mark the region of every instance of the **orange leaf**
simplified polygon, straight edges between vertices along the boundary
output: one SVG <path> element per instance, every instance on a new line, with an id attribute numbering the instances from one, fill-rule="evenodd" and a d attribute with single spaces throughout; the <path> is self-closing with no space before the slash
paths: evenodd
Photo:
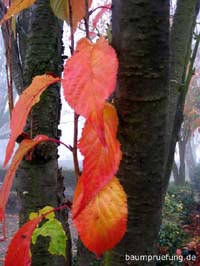
<path id="1" fill-rule="evenodd" d="M 2 186 L 0 190 L 0 222 L 2 222 L 4 218 L 4 215 L 6 204 L 7 203 L 10 191 L 12 185 L 15 172 L 24 156 L 33 148 L 40 143 L 44 141 L 48 141 L 49 139 L 47 136 L 43 135 L 37 135 L 33 140 L 27 139 L 23 140 L 20 145 L 13 158 L 12 162 L 4 179 L 4 181 Z"/>
<path id="2" fill-rule="evenodd" d="M 34 231 L 42 219 L 42 215 L 38 217 L 29 221 L 22 226 L 17 232 L 11 241 L 8 248 L 5 259 L 5 266 L 29 266 L 31 265 L 30 246 L 32 235 Z"/>
<path id="3" fill-rule="evenodd" d="M 7 20 L 9 19 L 14 15 L 27 8 L 33 4 L 33 3 L 37 1 L 35 0 L 13 0 L 13 1 L 7 12 L 2 19 L 1 18 L 0 25 L 1 25 Z"/>
<path id="4" fill-rule="evenodd" d="M 10 159 L 11 156 L 15 145 L 15 142 L 17 138 L 22 132 L 24 128 L 26 121 L 28 115 L 33 105 L 35 105 L 38 101 L 39 103 L 40 97 L 41 95 L 48 86 L 55 83 L 59 81 L 61 79 L 58 77 L 52 77 L 54 76 L 48 74 L 44 74 L 44 75 L 34 77 L 34 78 L 30 86 L 20 95 L 19 99 L 14 108 L 12 112 L 12 117 L 10 122 L 11 134 L 7 147 L 6 151 L 6 155 L 4 163 L 4 167 L 5 167 Z"/>
<path id="5" fill-rule="evenodd" d="M 77 26 L 77 24 L 85 15 L 86 14 L 85 9 L 85 0 L 71 0 L 72 9 L 72 13 L 73 29 L 75 30 Z M 92 0 L 88 0 L 88 9 L 91 6 L 92 2 Z"/>
<path id="6" fill-rule="evenodd" d="M 83 173 L 81 177 L 83 184 L 84 195 L 80 204 L 80 209 L 77 211 L 81 211 L 92 198 L 104 187 L 106 183 L 110 181 L 117 170 L 119 166 L 122 155 L 120 148 L 120 144 L 116 137 L 118 122 L 118 120 L 115 108 L 110 104 L 106 102 L 103 113 L 105 133 L 106 146 L 102 145 L 102 144 L 98 137 L 96 132 L 88 119 L 82 132 L 82 136 L 78 146 L 81 152 L 84 156 L 83 165 Z"/>
<path id="7" fill-rule="evenodd" d="M 77 113 L 87 118 L 91 112 L 96 110 L 100 110 L 104 107 L 104 102 L 111 94 L 114 90 L 116 82 L 116 77 L 118 65 L 118 61 L 114 50 L 102 36 L 95 44 L 94 44 L 85 38 L 82 39 L 78 42 L 76 51 L 74 55 L 67 61 L 64 70 L 64 78 L 62 82 L 64 88 L 64 92 L 65 98 L 71 106 L 75 111 Z"/>
<path id="8" fill-rule="evenodd" d="M 126 195 L 124 191 L 117 178 L 115 176 L 96 196 L 86 207 L 73 221 L 76 227 L 82 241 L 87 248 L 99 256 L 106 251 L 113 248 L 122 238 L 126 230 L 127 218 L 127 200 Z M 79 208 L 79 197 L 83 191 L 81 184 L 78 184 L 78 190 L 74 199 L 72 211 L 76 213 L 76 209 Z M 77 182 L 80 183 L 81 179 Z"/>

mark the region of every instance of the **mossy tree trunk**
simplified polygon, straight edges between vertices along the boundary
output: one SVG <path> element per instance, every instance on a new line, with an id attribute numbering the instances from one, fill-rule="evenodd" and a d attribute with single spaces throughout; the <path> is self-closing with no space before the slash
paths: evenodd
<path id="1" fill-rule="evenodd" d="M 167 115 L 167 102 L 169 83 L 169 1 L 150 1 L 146 0 L 128 1 L 113 0 L 113 45 L 117 52 L 120 61 L 117 87 L 115 95 L 115 103 L 118 111 L 119 119 L 119 138 L 122 146 L 123 158 L 118 175 L 128 197 L 128 204 L 129 212 L 127 233 L 122 241 L 112 252 L 112 266 L 121 266 L 126 264 L 125 255 L 141 255 L 156 254 L 157 250 L 159 229 L 161 217 L 161 206 L 163 190 L 163 183 L 162 176 L 164 168 L 166 136 L 165 130 Z M 130 265 L 146 265 L 148 261 L 132 261 Z M 155 265 L 155 261 L 147 264 L 149 265 Z"/>
<path id="2" fill-rule="evenodd" d="M 30 84 L 34 76 L 43 74 L 49 72 L 54 74 L 60 76 L 62 71 L 62 54 L 63 50 L 62 41 L 62 23 L 54 16 L 50 7 L 49 0 L 38 0 L 35 5 L 31 8 L 31 14 L 29 17 L 29 28 L 27 28 L 26 50 L 22 57 L 24 58 L 23 73 L 24 89 Z M 57 189 L 64 189 L 58 182 L 60 176 L 57 159 L 57 145 L 50 143 L 45 143 L 38 146 L 34 152 L 32 160 L 30 161 L 23 160 L 17 173 L 17 190 L 20 200 L 21 207 L 20 214 L 20 225 L 27 221 L 30 212 L 35 211 L 47 205 L 55 207 L 63 203 L 62 192 Z M 60 138 L 60 132 L 58 128 L 60 117 L 61 102 L 60 101 L 60 84 L 56 84 L 48 88 L 41 97 L 40 101 L 32 110 L 27 123 L 26 131 L 32 137 L 40 134 L 44 134 L 54 138 Z M 57 265 L 62 266 L 71 266 L 70 247 L 70 241 L 67 242 L 68 247 L 67 261 L 64 257 L 52 256 L 47 252 L 48 238 L 40 238 L 36 246 L 32 250 L 32 266 L 53 266 Z M 57 214 L 67 229 L 67 217 L 66 213 Z"/>

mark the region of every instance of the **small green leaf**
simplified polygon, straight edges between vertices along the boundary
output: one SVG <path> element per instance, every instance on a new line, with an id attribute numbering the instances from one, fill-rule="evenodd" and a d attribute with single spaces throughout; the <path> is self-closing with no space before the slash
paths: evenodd
<path id="1" fill-rule="evenodd" d="M 60 19 L 65 21 L 69 21 L 69 14 L 68 1 L 64 0 L 60 0 L 56 1 L 54 0 L 50 0 L 50 5 L 53 11 L 54 15 L 58 17 Z"/>
<path id="2" fill-rule="evenodd" d="M 54 208 L 50 206 L 46 206 L 40 210 L 38 211 L 40 212 L 31 212 L 29 216 L 29 220 L 31 220 L 39 216 L 44 215 L 46 216 L 45 217 L 46 219 L 51 220 L 55 218 L 55 212 L 54 214 L 53 210 Z M 51 210 L 52 212 L 47 215 L 45 215 L 47 213 L 50 212 Z"/>
<path id="3" fill-rule="evenodd" d="M 51 238 L 48 250 L 51 254 L 56 255 L 64 255 L 62 256 L 66 257 L 66 243 L 67 237 L 61 223 L 56 219 L 51 219 L 43 224 L 43 225 L 35 230 L 32 237 L 32 243 L 35 244 L 39 235 L 41 235 L 45 237 L 48 236 Z"/>

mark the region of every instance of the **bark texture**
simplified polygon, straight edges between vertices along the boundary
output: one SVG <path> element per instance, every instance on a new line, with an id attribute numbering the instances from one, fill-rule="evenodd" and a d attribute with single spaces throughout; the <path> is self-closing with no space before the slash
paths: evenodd
<path id="1" fill-rule="evenodd" d="M 30 84 L 34 76 L 50 72 L 60 76 L 62 69 L 62 54 L 63 50 L 62 43 L 62 24 L 53 14 L 49 4 L 49 0 L 38 0 L 32 8 L 31 15 L 29 18 L 29 28 L 26 28 L 26 38 L 20 38 L 20 46 L 22 54 L 23 78 L 23 82 L 24 88 Z M 46 143 L 40 145 L 34 152 L 32 161 L 23 161 L 17 174 L 17 191 L 21 202 L 20 219 L 20 224 L 23 224 L 28 218 L 29 213 L 37 210 L 47 205 L 56 206 L 63 203 L 62 193 L 62 188 L 57 180 L 61 180 L 57 160 L 57 145 Z M 40 102 L 35 106 L 31 112 L 27 126 L 26 131 L 33 137 L 38 134 L 45 134 L 54 138 L 60 138 L 60 133 L 58 127 L 60 116 L 60 110 L 61 106 L 60 97 L 60 83 L 48 88 L 41 97 Z M 48 252 L 47 247 L 49 240 L 48 238 L 40 238 L 36 246 L 32 250 L 32 266 L 53 266 L 57 265 L 62 266 L 71 264 L 70 252 L 68 256 L 67 262 L 64 257 L 51 256 Z M 57 216 L 59 216 L 63 223 L 66 228 L 66 213 Z M 26 47 L 26 51 L 22 51 L 22 47 Z M 70 245 L 70 241 L 66 244 Z"/>
<path id="2" fill-rule="evenodd" d="M 116 266 L 128 264 L 124 257 L 131 254 L 140 255 L 156 254 L 161 212 L 161 200 L 163 192 L 163 169 L 165 158 L 165 124 L 167 116 L 167 102 L 169 74 L 168 76 L 169 58 L 169 1 L 153 1 L 143 0 L 127 1 L 113 0 L 113 45 L 117 52 L 120 62 L 117 87 L 115 95 L 115 103 L 118 111 L 119 119 L 119 138 L 122 145 L 123 157 L 118 176 L 128 196 L 129 217 L 128 218 L 128 229 L 124 238 L 118 246 L 112 252 L 112 265 Z M 128 261 L 132 265 L 146 265 L 147 261 Z M 155 262 L 151 262 L 147 265 L 155 265 Z"/>

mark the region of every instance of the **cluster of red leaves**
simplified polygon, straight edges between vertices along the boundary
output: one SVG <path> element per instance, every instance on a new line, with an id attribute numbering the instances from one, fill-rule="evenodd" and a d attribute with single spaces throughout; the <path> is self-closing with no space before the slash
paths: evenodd
<path id="1" fill-rule="evenodd" d="M 79 41 L 77 48 L 74 54 L 67 62 L 64 68 L 64 78 L 62 82 L 65 98 L 77 114 L 83 115 L 86 119 L 85 126 L 80 140 L 78 146 L 84 157 L 83 166 L 83 171 L 75 190 L 72 209 L 73 221 L 82 240 L 86 247 L 99 256 L 104 252 L 117 244 L 121 239 L 126 231 L 127 215 L 127 201 L 125 193 L 117 178 L 114 176 L 120 164 L 121 156 L 120 145 L 116 137 L 118 122 L 117 114 L 113 106 L 105 102 L 115 89 L 118 61 L 114 50 L 102 36 L 95 44 L 84 38 Z M 38 102 L 43 91 L 50 85 L 58 82 L 61 78 L 46 74 L 34 78 L 32 83 L 19 98 L 18 102 L 13 110 L 11 122 L 11 136 L 7 147 L 4 167 L 8 162 L 12 155 L 16 139 L 23 131 L 27 117 L 33 105 Z M 6 266 L 14 265 L 30 265 L 30 258 L 29 249 L 32 233 L 42 219 L 41 217 L 30 221 L 23 226 L 16 234 L 10 244 L 6 258 Z M 5 209 L 14 174 L 22 158 L 37 145 L 44 141 L 55 141 L 47 136 L 39 135 L 32 140 L 30 139 L 22 141 L 13 159 L 0 192 L 0 221 L 3 222 Z M 15 14 L 34 3 L 36 1 L 30 0 L 17 0 L 12 3 L 8 12 L 0 22 L 1 24 Z M 73 26 L 85 15 L 85 1 L 81 0 L 72 0 L 71 5 L 73 16 Z M 67 3 L 63 0 L 64 7 Z M 89 0 L 89 5 L 93 2 Z M 13 248 L 17 246 L 16 250 Z"/>
<path id="2" fill-rule="evenodd" d="M 110 104 L 104 102 L 112 93 L 115 87 L 118 64 L 117 58 L 115 52 L 105 39 L 101 37 L 94 45 L 88 39 L 84 38 L 79 41 L 75 54 L 68 60 L 64 69 L 64 78 L 62 82 L 64 89 L 64 94 L 66 99 L 75 111 L 86 118 L 86 122 L 78 146 L 84 158 L 82 175 L 79 179 L 75 192 L 72 210 L 73 220 L 82 241 L 92 252 L 99 256 L 108 249 L 111 249 L 123 236 L 126 229 L 127 213 L 127 206 L 126 195 L 118 181 L 114 175 L 118 169 L 121 157 L 120 145 L 116 137 L 118 122 L 117 114 L 114 107 Z M 79 64 L 80 60 L 83 63 Z"/>

